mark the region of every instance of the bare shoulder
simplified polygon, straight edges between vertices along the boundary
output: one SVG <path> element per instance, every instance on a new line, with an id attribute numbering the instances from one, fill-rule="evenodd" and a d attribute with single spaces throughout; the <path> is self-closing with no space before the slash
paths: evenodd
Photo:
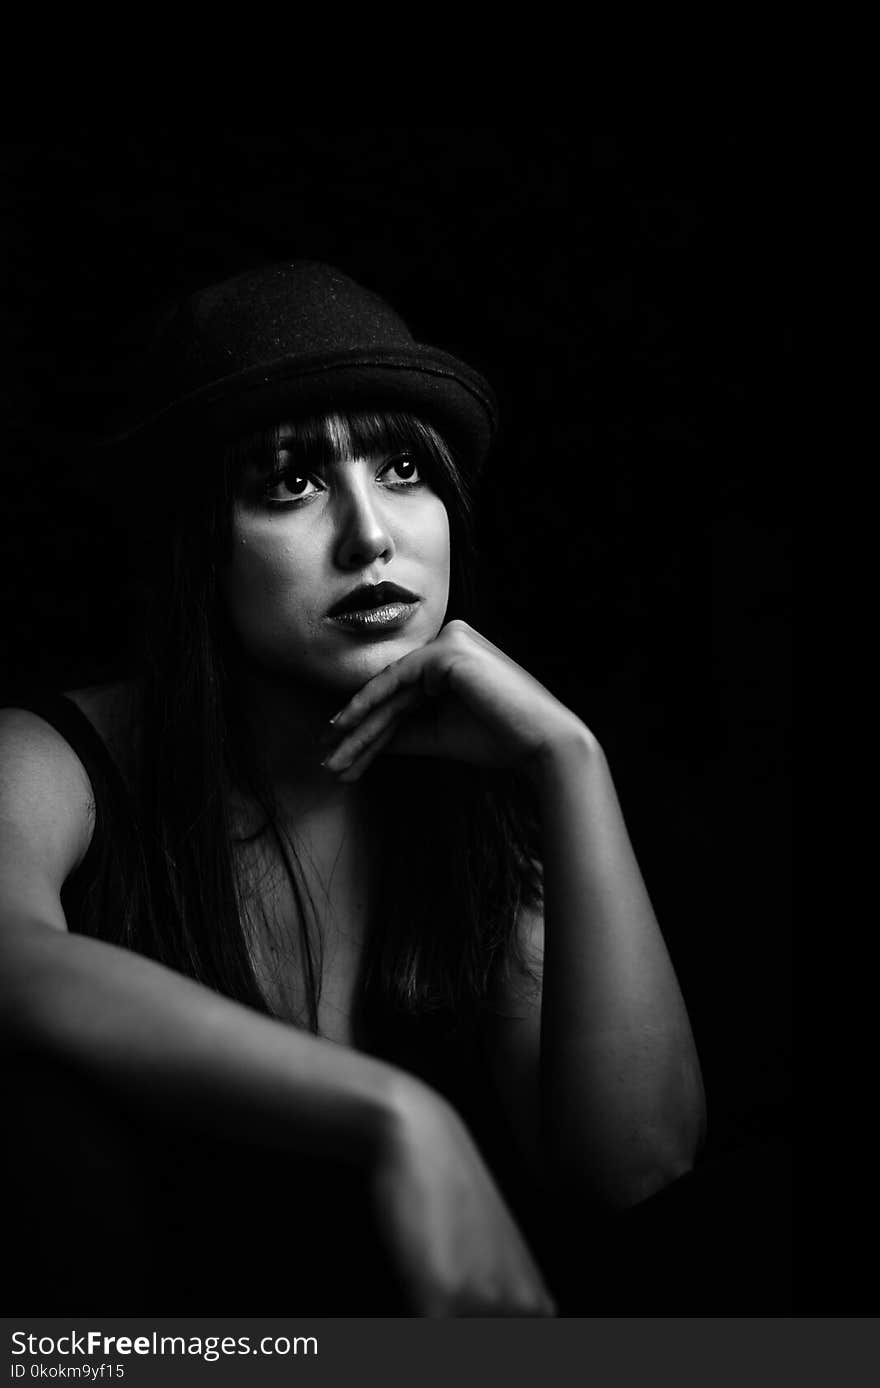
<path id="1" fill-rule="evenodd" d="M 50 723 L 31 710 L 13 707 L 0 709 L 0 873 L 6 890 L 18 895 L 38 879 L 57 892 L 86 855 L 94 829 L 95 809 L 93 789 L 86 769 L 73 747 Z M 130 753 L 131 740 L 125 729 L 130 725 L 131 692 L 126 685 L 112 685 L 68 692 L 68 697 L 82 710 L 120 764 Z"/>
<path id="2" fill-rule="evenodd" d="M 94 824 L 94 800 L 88 774 L 71 746 L 51 725 L 31 711 L 12 707 L 0 710 L 0 897 L 15 903 L 30 895 L 34 883 L 59 891 L 68 876 L 82 860 L 88 848 Z"/>

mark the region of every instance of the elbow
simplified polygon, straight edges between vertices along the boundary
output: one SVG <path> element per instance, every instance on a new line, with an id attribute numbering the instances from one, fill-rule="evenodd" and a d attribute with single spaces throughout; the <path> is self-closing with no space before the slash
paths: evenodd
<path id="1" fill-rule="evenodd" d="M 622 1213 L 659 1194 L 692 1171 L 698 1156 L 698 1146 L 657 1134 L 643 1135 L 633 1151 L 613 1164 L 608 1163 L 601 1173 L 594 1173 L 591 1182 L 598 1204 L 610 1213 Z"/>
<path id="2" fill-rule="evenodd" d="M 700 1143 L 698 1136 L 678 1127 L 657 1127 L 643 1128 L 624 1139 L 621 1134 L 597 1147 L 593 1144 L 581 1150 L 580 1160 L 573 1160 L 571 1152 L 553 1163 L 554 1187 L 579 1200 L 586 1198 L 593 1207 L 609 1214 L 621 1214 L 667 1189 L 692 1171 L 699 1157 Z"/>
<path id="3" fill-rule="evenodd" d="M 672 1119 L 642 1131 L 633 1145 L 634 1161 L 622 1163 L 618 1181 L 612 1183 L 610 1205 L 621 1211 L 639 1204 L 664 1190 L 693 1171 L 705 1143 L 706 1125 L 705 1104 L 701 1085 L 693 1103 L 687 1106 Z"/>
<path id="4" fill-rule="evenodd" d="M 695 1063 L 678 1066 L 672 1079 L 635 1089 L 620 1087 L 600 1095 L 601 1102 L 561 1111 L 544 1128 L 543 1158 L 559 1189 L 609 1213 L 620 1213 L 646 1201 L 690 1174 L 699 1160 L 706 1133 L 705 1097 L 699 1065 Z"/>
<path id="5" fill-rule="evenodd" d="M 706 1129 L 705 1097 L 699 1070 L 690 1072 L 688 1086 L 658 1112 L 648 1116 L 625 1138 L 608 1146 L 602 1185 L 602 1200 L 606 1208 L 621 1212 L 657 1195 L 693 1171 L 705 1143 Z"/>
<path id="6" fill-rule="evenodd" d="M 613 1194 L 613 1207 L 620 1211 L 631 1208 L 660 1193 L 691 1172 L 695 1166 L 699 1150 L 696 1144 L 672 1142 L 657 1142 L 642 1164 L 636 1169 L 626 1173 L 618 1188 Z"/>

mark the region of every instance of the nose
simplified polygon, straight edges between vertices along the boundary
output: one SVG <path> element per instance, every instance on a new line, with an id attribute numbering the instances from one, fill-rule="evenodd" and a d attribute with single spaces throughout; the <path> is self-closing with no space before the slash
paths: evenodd
<path id="1" fill-rule="evenodd" d="M 339 500 L 339 528 L 335 555 L 338 566 L 347 570 L 362 569 L 378 559 L 390 560 L 394 553 L 394 546 L 390 530 L 377 497 L 371 494 L 367 487 L 351 486 Z"/>

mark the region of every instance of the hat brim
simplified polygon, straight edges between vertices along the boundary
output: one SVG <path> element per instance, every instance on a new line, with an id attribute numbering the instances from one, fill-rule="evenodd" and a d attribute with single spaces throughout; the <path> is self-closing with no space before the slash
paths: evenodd
<path id="1" fill-rule="evenodd" d="M 485 459 L 497 429 L 497 405 L 489 385 L 478 373 L 446 352 L 417 345 L 412 348 L 387 352 L 357 349 L 327 357 L 281 357 L 232 376 L 218 379 L 156 411 L 144 411 L 117 422 L 103 438 L 110 445 L 194 431 L 229 438 L 291 418 L 349 410 L 404 410 L 415 413 L 439 429 L 458 456 L 477 470 Z"/>

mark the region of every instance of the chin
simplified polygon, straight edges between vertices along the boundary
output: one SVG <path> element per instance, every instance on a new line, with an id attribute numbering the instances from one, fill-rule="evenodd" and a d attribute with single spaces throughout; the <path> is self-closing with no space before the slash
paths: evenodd
<path id="1" fill-rule="evenodd" d="M 429 638 L 414 640 L 409 636 L 397 639 L 365 643 L 360 647 L 327 655 L 324 659 L 313 659 L 279 663 L 277 658 L 258 663 L 263 672 L 275 682 L 316 695 L 332 696 L 338 701 L 340 697 L 350 697 L 389 665 L 427 644 Z"/>
<path id="2" fill-rule="evenodd" d="M 336 660 L 328 661 L 322 673 L 327 682 L 340 689 L 345 688 L 354 692 L 390 665 L 426 645 L 431 638 L 415 639 L 409 635 L 396 638 L 368 643 L 344 653 Z"/>

